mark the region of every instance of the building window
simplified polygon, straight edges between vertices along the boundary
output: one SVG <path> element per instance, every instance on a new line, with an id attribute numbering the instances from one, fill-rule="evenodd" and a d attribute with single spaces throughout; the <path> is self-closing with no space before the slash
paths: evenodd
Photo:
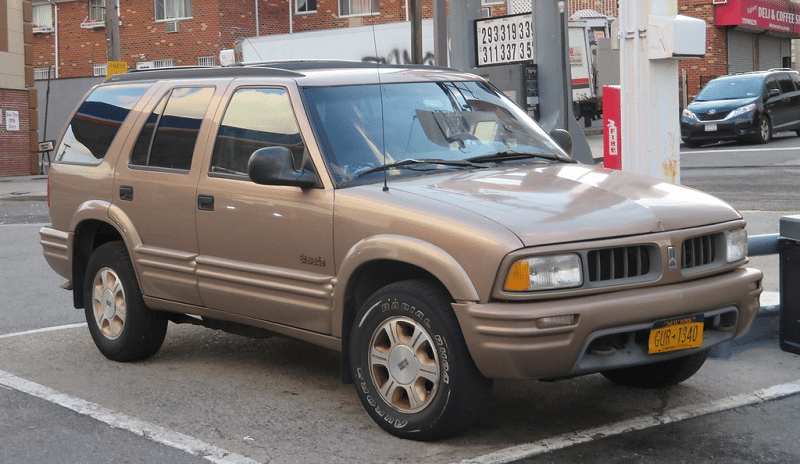
<path id="1" fill-rule="evenodd" d="M 312 13 L 317 11 L 317 0 L 296 0 L 296 13 L 300 14 L 305 13 Z"/>
<path id="2" fill-rule="evenodd" d="M 175 19 L 188 18 L 192 16 L 192 0 L 155 0 L 155 20 L 170 20 Z"/>
<path id="3" fill-rule="evenodd" d="M 93 76 L 100 76 L 105 77 L 107 74 L 107 63 L 102 63 L 104 64 L 93 64 Z"/>
<path id="4" fill-rule="evenodd" d="M 48 3 L 33 5 L 33 32 L 52 32 L 54 29 L 52 9 L 52 5 Z"/>
<path id="5" fill-rule="evenodd" d="M 379 0 L 339 0 L 339 4 L 340 16 L 368 15 L 373 14 L 378 14 L 380 10 Z"/>
<path id="6" fill-rule="evenodd" d="M 166 68 L 173 67 L 173 59 L 163 59 L 161 60 L 154 60 L 153 63 L 154 63 L 153 67 L 156 68 Z"/>
<path id="7" fill-rule="evenodd" d="M 105 0 L 89 0 L 89 13 L 88 20 L 96 22 L 105 22 Z"/>
<path id="8" fill-rule="evenodd" d="M 52 71 L 52 67 L 46 67 L 42 68 L 34 68 L 34 80 L 47 80 L 53 77 Z"/>
<path id="9" fill-rule="evenodd" d="M 208 67 L 212 67 L 215 66 L 215 56 L 211 55 L 213 56 L 204 56 L 198 57 L 198 66 Z"/>

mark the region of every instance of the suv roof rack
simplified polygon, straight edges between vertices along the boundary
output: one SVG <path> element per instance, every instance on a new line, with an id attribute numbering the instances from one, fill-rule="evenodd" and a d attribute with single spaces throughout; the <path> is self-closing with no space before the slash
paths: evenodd
<path id="1" fill-rule="evenodd" d="M 116 82 L 143 81 L 164 79 L 189 78 L 224 77 L 251 76 L 286 77 L 302 77 L 302 74 L 287 69 L 283 69 L 268 67 L 240 66 L 242 67 L 210 67 L 189 66 L 185 67 L 178 67 L 134 70 L 124 73 L 112 75 L 105 80 L 105 82 Z"/>

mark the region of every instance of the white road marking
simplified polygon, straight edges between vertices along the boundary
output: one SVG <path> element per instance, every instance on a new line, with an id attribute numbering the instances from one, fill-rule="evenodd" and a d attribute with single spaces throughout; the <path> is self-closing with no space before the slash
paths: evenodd
<path id="1" fill-rule="evenodd" d="M 650 416 L 642 416 L 606 425 L 580 431 L 572 432 L 534 442 L 511 447 L 473 458 L 461 461 L 461 464 L 501 464 L 523 459 L 607 437 L 667 424 L 745 406 L 762 403 L 773 400 L 795 395 L 800 393 L 800 380 L 795 381 L 725 398 L 707 403 L 676 408 L 663 413 Z"/>
<path id="2" fill-rule="evenodd" d="M 797 147 L 793 147 L 757 148 L 745 148 L 732 147 L 728 148 L 722 148 L 715 150 L 710 150 L 706 149 L 702 150 L 693 150 L 680 153 L 683 155 L 700 154 L 727 152 L 743 153 L 748 152 L 762 152 L 793 151 L 797 151 Z"/>
<path id="3" fill-rule="evenodd" d="M 49 332 L 83 327 L 87 326 L 86 321 L 81 323 L 71 324 L 59 326 L 49 327 L 14 333 L 0 335 L 0 339 L 10 338 Z"/>
<path id="4" fill-rule="evenodd" d="M 180 450 L 218 464 L 259 464 L 255 460 L 236 454 L 197 439 L 98 405 L 54 390 L 45 386 L 24 379 L 7 372 L 0 370 L 0 385 L 51 402 L 119 429 L 126 430 L 154 442 Z"/>

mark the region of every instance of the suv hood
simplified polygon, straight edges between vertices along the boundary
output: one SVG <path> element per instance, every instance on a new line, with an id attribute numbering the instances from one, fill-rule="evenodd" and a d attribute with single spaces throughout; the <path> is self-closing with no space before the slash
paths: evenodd
<path id="1" fill-rule="evenodd" d="M 500 224 L 518 236 L 525 246 L 598 239 L 682 229 L 740 219 L 738 212 L 727 204 L 711 195 L 656 179 L 603 168 L 577 164 L 541 167 L 515 167 L 419 177 L 388 184 L 391 189 L 464 209 Z"/>

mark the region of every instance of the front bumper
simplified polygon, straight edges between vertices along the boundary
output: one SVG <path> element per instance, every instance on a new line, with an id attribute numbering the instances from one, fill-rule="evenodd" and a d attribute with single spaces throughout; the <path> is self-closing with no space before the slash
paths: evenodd
<path id="1" fill-rule="evenodd" d="M 686 355 L 743 335 L 748 331 L 759 309 L 762 273 L 757 269 L 740 268 L 726 273 L 706 278 L 657 287 L 633 289 L 576 298 L 534 302 L 458 303 L 452 304 L 470 352 L 479 370 L 488 378 L 536 379 L 566 377 L 661 361 Z M 655 321 L 697 314 L 706 315 L 702 348 L 653 355 L 647 354 L 647 334 Z M 576 322 L 571 326 L 537 329 L 536 320 L 544 317 L 577 315 Z"/>
<path id="2" fill-rule="evenodd" d="M 749 139 L 755 137 L 757 133 L 757 128 L 752 117 L 745 118 L 742 117 L 729 120 L 693 121 L 685 119 L 681 121 L 681 138 L 686 142 L 695 141 L 693 142 Z"/>

